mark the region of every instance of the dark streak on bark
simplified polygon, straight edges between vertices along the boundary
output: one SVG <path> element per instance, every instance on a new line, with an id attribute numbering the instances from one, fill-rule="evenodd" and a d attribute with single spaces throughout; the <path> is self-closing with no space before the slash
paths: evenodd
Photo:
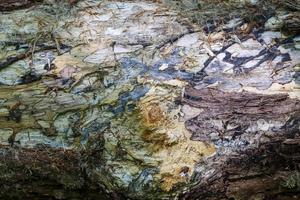
<path id="1" fill-rule="evenodd" d="M 33 5 L 35 1 L 36 2 L 38 1 L 34 0 L 0 0 L 0 11 L 9 11 L 18 9 L 27 8 Z"/>
<path id="2" fill-rule="evenodd" d="M 21 53 L 15 56 L 11 56 L 6 58 L 4 61 L 0 62 L 0 70 L 1 70 L 18 61 L 26 58 L 32 55 L 32 50 L 29 50 L 25 53 Z M 57 47 L 55 46 L 49 46 L 41 45 L 39 48 L 34 51 L 34 53 L 40 52 L 42 51 L 53 50 L 57 50 Z M 70 48 L 67 46 L 62 44 L 61 49 Z M 65 53 L 68 52 L 67 50 Z"/>

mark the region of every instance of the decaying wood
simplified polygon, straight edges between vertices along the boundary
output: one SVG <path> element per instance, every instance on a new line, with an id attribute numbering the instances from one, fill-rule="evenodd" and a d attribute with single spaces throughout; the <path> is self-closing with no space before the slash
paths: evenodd
<path id="1" fill-rule="evenodd" d="M 281 121 L 285 121 L 287 117 L 299 116 L 300 110 L 300 102 L 297 100 L 289 98 L 288 95 L 284 95 L 280 94 L 276 95 L 263 95 L 244 92 L 240 93 L 228 92 L 224 92 L 217 89 L 210 89 L 210 88 L 198 90 L 190 87 L 186 89 L 182 102 L 198 108 L 204 109 L 204 113 L 186 122 L 187 127 L 193 132 L 193 137 L 202 140 L 209 140 L 209 137 L 208 133 L 216 131 L 218 132 L 222 132 L 223 136 L 230 135 L 234 137 L 242 133 L 253 123 L 260 119 L 266 120 L 266 121 L 275 119 Z M 223 127 L 213 126 L 208 126 L 209 120 L 219 120 L 223 123 Z M 289 134 L 295 134 L 295 129 L 297 132 L 297 128 L 295 124 L 294 130 L 284 130 Z M 227 128 L 230 124 L 232 128 Z"/>
<path id="2" fill-rule="evenodd" d="M 292 196 L 299 197 L 300 186 L 290 181 L 298 177 L 300 162 L 300 103 L 296 89 L 298 85 L 293 84 L 293 68 L 298 59 L 293 46 L 283 50 L 282 38 L 275 33 L 250 27 L 244 34 L 260 32 L 241 38 L 237 34 L 227 41 L 224 33 L 208 36 L 195 26 L 190 24 L 176 14 L 151 1 L 89 1 L 79 4 L 75 14 L 59 22 L 54 28 L 59 39 L 55 40 L 56 45 L 37 45 L 34 52 L 27 46 L 21 49 L 16 41 L 4 42 L 4 56 L 9 56 L 0 62 L 1 77 L 0 102 L 0 198 L 11 199 L 25 198 L 64 199 L 102 199 L 98 192 L 105 190 L 111 194 L 111 199 L 198 199 L 209 200 L 288 199 Z M 35 1 L 0 0 L 0 11 L 30 7 Z M 7 27 L 20 27 L 30 32 L 32 28 L 25 23 L 18 26 L 11 25 L 7 18 Z M 266 35 L 270 34 L 275 39 L 270 41 L 260 31 Z M 58 55 L 53 49 L 62 50 L 69 49 Z M 32 56 L 29 67 L 28 58 Z M 78 1 L 67 1 L 72 4 Z"/>
<path id="3" fill-rule="evenodd" d="M 36 0 L 0 0 L 0 11 L 8 11 L 22 8 L 26 8 L 32 6 Z"/>
<path id="4" fill-rule="evenodd" d="M 59 45 L 53 46 L 41 45 L 43 46 L 39 46 L 35 48 L 37 49 L 31 49 L 24 53 L 21 53 L 17 55 L 7 57 L 5 60 L 0 62 L 0 70 L 5 68 L 14 63 L 23 59 L 25 59 L 29 57 L 33 54 L 39 52 L 50 50 L 55 50 L 59 51 L 58 48 Z M 67 46 L 63 45 L 63 48 L 67 48 Z"/>
<path id="5" fill-rule="evenodd" d="M 0 160 L 2 161 L 0 164 L 0 182 L 1 180 L 0 189 L 1 189 L 0 194 L 1 198 L 10 199 L 35 199 L 39 198 L 48 199 L 72 199 L 76 198 L 85 199 L 86 197 L 93 198 L 109 198 L 104 196 L 102 191 L 100 195 L 100 189 L 95 184 L 92 188 L 86 180 L 87 175 L 82 166 L 83 164 L 79 153 L 71 150 L 57 150 L 43 147 L 39 147 L 32 149 L 16 149 L 5 146 L 0 146 L 1 150 Z"/>
<path id="6" fill-rule="evenodd" d="M 272 142 L 261 143 L 258 147 L 239 152 L 236 156 L 225 156 L 217 158 L 215 157 L 207 161 L 208 162 L 215 163 L 209 166 L 215 169 L 213 174 L 210 179 L 205 179 L 199 182 L 191 188 L 191 190 L 184 195 L 181 196 L 181 199 L 210 199 L 214 200 L 237 199 L 255 199 L 255 198 L 280 200 L 284 199 L 288 200 L 299 197 L 299 190 L 296 185 L 290 188 L 283 186 L 288 180 L 297 176 L 300 163 L 299 154 L 300 147 L 299 136 L 296 138 L 292 139 L 272 138 Z"/>
<path id="7" fill-rule="evenodd" d="M 42 0 L 0 0 L 0 12 L 5 11 L 10 11 L 14 10 L 27 8 L 32 6 L 38 3 L 40 3 L 44 1 Z M 75 5 L 76 3 L 80 1 L 81 0 L 64 0 L 62 1 L 57 1 L 57 3 L 65 2 L 71 6 Z"/>
<path id="8" fill-rule="evenodd" d="M 263 95 L 244 92 L 240 93 L 228 92 L 224 92 L 217 89 L 203 89 L 199 90 L 192 88 L 188 88 L 180 101 L 191 106 L 203 109 L 204 111 L 196 117 L 186 122 L 187 128 L 192 131 L 194 140 L 207 141 L 213 141 L 211 133 L 219 132 L 219 138 L 223 141 L 234 140 L 241 141 L 243 135 L 249 134 L 249 137 L 260 137 L 255 147 L 236 150 L 233 148 L 234 153 L 224 155 L 216 155 L 208 160 L 208 169 L 214 169 L 214 173 L 191 188 L 187 194 L 182 196 L 182 199 L 250 199 L 254 198 L 273 199 L 291 199 L 299 194 L 297 189 L 283 187 L 284 182 L 295 175 L 300 165 L 300 137 L 298 128 L 300 124 L 300 102 L 285 95 L 278 94 L 274 95 Z M 266 135 L 257 132 L 257 130 L 249 130 L 257 121 L 262 119 L 266 121 L 283 121 L 284 125 L 280 128 L 268 131 Z M 211 121 L 219 121 L 223 122 L 221 127 Z M 249 143 L 251 146 L 251 139 Z"/>

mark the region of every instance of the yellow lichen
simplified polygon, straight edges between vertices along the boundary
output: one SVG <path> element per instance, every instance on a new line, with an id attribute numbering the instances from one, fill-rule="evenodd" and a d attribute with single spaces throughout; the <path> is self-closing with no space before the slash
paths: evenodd
<path id="1" fill-rule="evenodd" d="M 145 129 L 142 134 L 142 139 L 149 143 L 149 149 L 153 151 L 152 157 L 160 161 L 159 172 L 155 177 L 156 181 L 161 182 L 161 188 L 166 191 L 170 191 L 176 184 L 187 182 L 194 171 L 195 165 L 203 157 L 212 155 L 215 151 L 214 145 L 207 145 L 202 142 L 190 140 L 190 134 L 185 127 L 184 122 L 180 122 L 178 119 L 178 115 L 180 111 L 180 106 L 173 104 L 176 93 L 169 92 L 158 86 L 156 89 L 149 92 L 140 102 L 139 106 L 142 118 L 142 122 Z"/>

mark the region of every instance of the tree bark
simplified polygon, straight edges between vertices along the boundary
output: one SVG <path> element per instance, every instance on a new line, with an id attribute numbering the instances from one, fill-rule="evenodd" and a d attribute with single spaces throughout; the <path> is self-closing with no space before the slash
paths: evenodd
<path id="1" fill-rule="evenodd" d="M 287 187 L 287 181 L 297 177 L 300 161 L 300 139 L 299 135 L 300 115 L 299 101 L 291 99 L 285 95 L 261 95 L 245 92 L 243 93 L 223 92 L 216 89 L 208 89 L 196 90 L 192 88 L 187 88 L 184 96 L 180 102 L 204 109 L 204 114 L 197 117 L 186 122 L 187 128 L 193 132 L 193 140 L 203 140 L 210 141 L 215 139 L 206 133 L 218 132 L 221 139 L 220 145 L 225 144 L 229 137 L 231 141 L 238 138 L 241 142 L 242 135 L 250 134 L 247 142 L 253 140 L 250 138 L 260 135 L 255 147 L 250 148 L 243 150 L 232 150 L 236 153 L 232 155 L 226 155 L 221 153 L 206 161 L 208 165 L 208 169 L 214 169 L 213 174 L 205 179 L 198 182 L 187 194 L 182 196 L 182 199 L 253 199 L 257 198 L 274 199 L 291 199 L 299 197 L 299 189 L 297 184 Z M 262 119 L 269 121 L 275 120 L 284 121 L 285 125 L 278 130 L 274 129 L 271 133 L 258 133 L 256 129 L 249 133 L 249 128 Z M 222 120 L 222 126 L 216 126 L 212 121 Z M 286 116 L 289 116 L 288 121 Z"/>
<path id="2" fill-rule="evenodd" d="M 0 0 L 0 11 L 9 11 L 17 9 L 26 8 L 27 8 L 33 5 L 35 1 L 36 0 Z"/>
<path id="3" fill-rule="evenodd" d="M 240 35 L 227 29 L 206 35 L 199 26 L 159 3 L 145 1 L 86 1 L 71 10 L 67 19 L 62 18 L 69 9 L 62 7 L 37 7 L 37 13 L 29 9 L 24 12 L 15 9 L 31 6 L 35 1 L 0 1 L 0 11 L 11 11 L 0 16 L 4 29 L 0 51 L 0 111 L 0 198 L 11 199 L 198 199 L 206 200 L 291 199 L 300 198 L 300 131 L 299 59 L 297 48 L 297 37 L 284 38 L 277 32 L 266 31 L 263 27 L 251 28 L 251 35 Z M 33 36 L 37 47 L 36 51 L 29 50 L 33 44 L 22 39 Z M 241 30 L 249 24 L 243 22 L 236 24 L 227 24 Z M 41 30 L 47 39 L 55 35 L 54 41 L 42 44 L 46 38 L 40 38 Z M 8 20 L 14 16 L 31 21 L 22 23 L 17 20 Z M 67 44 L 60 52 L 53 43 Z"/>

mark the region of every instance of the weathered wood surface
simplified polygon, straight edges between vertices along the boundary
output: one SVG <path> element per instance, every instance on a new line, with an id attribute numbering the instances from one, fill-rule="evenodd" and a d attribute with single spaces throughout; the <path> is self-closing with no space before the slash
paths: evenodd
<path id="1" fill-rule="evenodd" d="M 13 10 L 21 8 L 24 8 L 32 6 L 35 1 L 33 0 L 1 0 L 0 3 L 0 11 L 6 11 Z"/>
<path id="2" fill-rule="evenodd" d="M 1 15 L 0 52 L 0 190 L 0 196 L 4 198 L 20 198 L 26 194 L 26 198 L 73 199 L 90 199 L 107 192 L 115 199 L 175 199 L 290 199 L 299 197 L 299 174 L 300 72 L 299 37 L 293 36 L 286 38 L 276 30 L 276 24 L 269 27 L 271 19 L 264 27 L 251 28 L 250 34 L 222 31 L 206 35 L 199 26 L 158 2 L 130 1 L 81 1 L 72 9 L 57 5 L 36 5 L 35 9 L 16 10 Z M 242 29 L 252 25 L 245 22 L 237 23 L 228 22 L 225 26 L 231 29 Z"/>
<path id="3" fill-rule="evenodd" d="M 52 4 L 56 4 L 65 3 L 71 6 L 75 5 L 79 0 L 60 0 L 62 1 L 42 0 L 0 0 L 0 12 L 4 12 L 11 11 L 15 10 L 20 9 L 28 8 L 41 3 L 43 2 Z"/>
<path id="4" fill-rule="evenodd" d="M 207 179 L 201 180 L 185 195 L 181 195 L 183 199 L 246 199 L 250 198 L 283 199 L 292 199 L 297 198 L 298 190 L 295 186 L 288 189 L 284 188 L 283 177 L 294 179 L 297 175 L 299 166 L 300 156 L 299 152 L 300 148 L 299 128 L 300 116 L 299 101 L 292 99 L 285 95 L 278 94 L 274 95 L 263 95 L 245 92 L 240 93 L 226 92 L 219 91 L 218 89 L 208 89 L 196 90 L 192 88 L 187 88 L 184 96 L 181 101 L 186 104 L 203 109 L 203 114 L 187 121 L 186 126 L 192 133 L 193 140 L 208 141 L 213 141 L 221 150 L 218 156 L 206 160 L 207 170 L 212 169 L 214 175 Z M 283 126 L 276 128 L 275 127 L 269 128 L 272 123 L 282 121 Z M 258 126 L 265 126 L 264 130 L 259 130 Z M 250 146 L 245 149 L 239 149 L 243 146 Z M 251 142 L 256 145 L 251 147 Z"/>

